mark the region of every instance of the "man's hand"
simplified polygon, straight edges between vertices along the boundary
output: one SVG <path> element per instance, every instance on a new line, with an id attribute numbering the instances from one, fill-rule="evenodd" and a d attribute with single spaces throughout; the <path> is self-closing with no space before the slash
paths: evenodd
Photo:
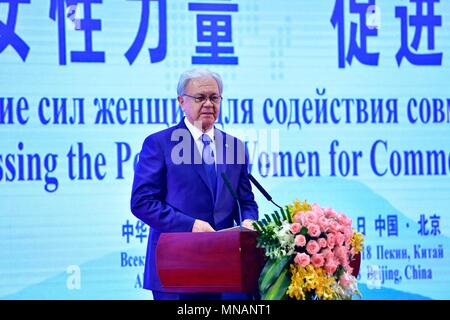
<path id="1" fill-rule="evenodd" d="M 193 232 L 215 232 L 215 231 L 208 222 L 196 219 L 193 226 L 192 231 Z"/>
<path id="2" fill-rule="evenodd" d="M 251 230 L 255 230 L 255 228 L 253 226 L 253 222 L 255 222 L 254 220 L 250 219 L 246 219 L 242 222 L 242 226 Z"/>

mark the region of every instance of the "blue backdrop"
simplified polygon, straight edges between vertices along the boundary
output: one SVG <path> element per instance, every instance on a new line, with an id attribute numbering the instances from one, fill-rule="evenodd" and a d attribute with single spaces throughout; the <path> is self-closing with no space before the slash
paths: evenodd
<path id="1" fill-rule="evenodd" d="M 287 204 L 298 198 L 349 214 L 356 229 L 366 234 L 366 245 L 359 280 L 364 299 L 449 299 L 450 171 L 450 98 L 448 94 L 450 57 L 450 5 L 449 1 L 401 0 L 301 0 L 297 1 L 235 0 L 165 0 L 117 1 L 87 0 L 15 1 L 1 0 L 0 11 L 0 299 L 150 299 L 152 294 L 142 289 L 143 266 L 148 228 L 130 214 L 129 203 L 134 164 L 145 136 L 181 121 L 182 114 L 176 102 L 176 86 L 180 72 L 192 67 L 207 67 L 222 74 L 225 83 L 219 127 L 246 141 L 252 163 L 251 170 L 279 204 Z M 261 213 L 273 212 L 274 207 L 255 191 Z"/>

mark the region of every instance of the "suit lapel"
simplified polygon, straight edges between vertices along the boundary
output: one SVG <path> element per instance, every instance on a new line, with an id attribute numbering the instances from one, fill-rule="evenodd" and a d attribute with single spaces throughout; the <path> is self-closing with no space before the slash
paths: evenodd
<path id="1" fill-rule="evenodd" d="M 215 128 L 215 144 L 216 150 L 217 172 L 217 191 L 215 199 L 216 199 L 215 206 L 217 206 L 218 202 L 219 196 L 222 192 L 224 186 L 224 182 L 222 178 L 222 173 L 225 173 L 227 167 L 226 163 L 227 145 L 225 139 L 225 135 L 219 130 Z"/>
<path id="2" fill-rule="evenodd" d="M 203 182 L 207 187 L 210 192 L 210 195 L 212 199 L 213 204 L 214 202 L 214 196 L 212 191 L 212 187 L 209 180 L 207 176 L 206 170 L 201 160 L 201 156 L 193 137 L 189 130 L 186 126 L 183 119 L 180 123 L 180 127 L 188 131 L 189 132 L 190 140 L 190 147 L 192 151 L 191 154 L 191 162 L 193 165 L 194 169 L 200 177 Z"/>

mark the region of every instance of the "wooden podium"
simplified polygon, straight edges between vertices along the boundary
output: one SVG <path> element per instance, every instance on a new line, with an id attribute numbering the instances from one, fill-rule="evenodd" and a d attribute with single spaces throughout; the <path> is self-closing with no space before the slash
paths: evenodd
<path id="1" fill-rule="evenodd" d="M 256 248 L 257 233 L 248 229 L 236 227 L 231 229 L 217 232 L 208 232 L 194 233 L 190 232 L 174 233 L 164 233 L 160 235 L 156 251 L 156 268 L 162 284 L 165 290 L 173 292 L 256 292 L 258 288 L 258 278 L 264 263 L 264 257 L 262 249 Z"/>
<path id="2" fill-rule="evenodd" d="M 176 233 L 161 233 L 156 250 L 156 267 L 162 285 L 166 291 L 173 292 L 258 292 L 258 279 L 265 262 L 263 250 L 256 247 L 257 232 L 245 228 L 241 231 L 239 226 L 231 229 L 214 232 L 208 232 L 194 233 L 190 232 Z M 361 257 L 358 253 L 350 263 L 355 277 L 358 275 L 361 261 Z"/>

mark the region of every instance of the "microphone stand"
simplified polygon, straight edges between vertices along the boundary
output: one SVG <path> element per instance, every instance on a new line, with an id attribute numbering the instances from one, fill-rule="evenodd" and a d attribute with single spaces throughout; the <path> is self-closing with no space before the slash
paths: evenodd
<path id="1" fill-rule="evenodd" d="M 242 231 L 242 216 L 241 209 L 238 197 L 235 191 L 232 187 L 230 182 L 228 178 L 223 171 L 221 174 L 222 178 L 224 181 L 227 188 L 230 192 L 232 196 L 235 200 L 237 204 L 238 208 L 239 217 L 239 221 L 240 231 Z"/>
<path id="2" fill-rule="evenodd" d="M 282 209 L 282 207 L 280 206 L 272 200 L 272 198 L 268 193 L 259 183 L 249 172 L 248 175 L 248 176 L 250 180 L 256 187 L 264 196 L 267 200 L 271 202 L 277 207 L 280 209 Z"/>

